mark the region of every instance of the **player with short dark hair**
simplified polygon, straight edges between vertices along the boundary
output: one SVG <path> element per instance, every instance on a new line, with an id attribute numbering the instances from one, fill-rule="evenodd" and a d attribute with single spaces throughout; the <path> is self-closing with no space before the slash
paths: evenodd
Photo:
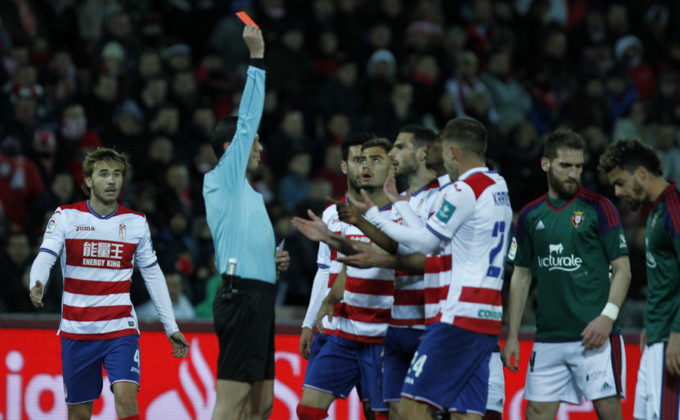
<path id="1" fill-rule="evenodd" d="M 625 394 L 625 351 L 617 320 L 618 312 L 626 296 L 631 276 L 626 242 L 617 211 L 608 199 L 581 186 L 580 182 L 584 161 L 585 142 L 579 134 L 567 129 L 557 129 L 546 138 L 541 166 L 547 175 L 548 193 L 527 204 L 520 212 L 507 260 L 514 265 L 508 303 L 508 335 L 502 354 L 504 364 L 514 373 L 519 369 L 519 329 L 532 278 L 537 277 L 538 287 L 537 331 L 526 379 L 524 398 L 528 400 L 526 415 L 528 419 L 554 419 L 561 401 L 578 404 L 582 397 L 592 400 L 599 419 L 621 419 L 620 399 Z M 602 371 L 601 375 L 587 375 L 594 370 Z"/>
<path id="2" fill-rule="evenodd" d="M 609 146 L 600 158 L 599 170 L 609 178 L 616 195 L 628 203 L 633 210 L 637 210 L 644 201 L 652 204 L 647 220 L 646 237 L 647 295 L 645 325 L 641 338 L 642 358 L 640 362 L 635 395 L 634 418 L 641 420 L 677 418 L 680 390 L 677 386 L 677 379 L 680 374 L 680 188 L 677 183 L 671 184 L 662 177 L 661 163 L 656 152 L 637 138 L 618 141 Z"/>

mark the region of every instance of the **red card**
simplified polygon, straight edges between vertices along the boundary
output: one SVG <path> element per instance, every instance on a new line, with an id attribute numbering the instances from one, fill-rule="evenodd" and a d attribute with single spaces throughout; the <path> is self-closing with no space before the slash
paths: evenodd
<path id="1" fill-rule="evenodd" d="M 246 12 L 242 11 L 236 13 L 237 17 L 246 25 L 253 25 L 257 28 L 259 29 L 259 27 L 250 17 Z"/>

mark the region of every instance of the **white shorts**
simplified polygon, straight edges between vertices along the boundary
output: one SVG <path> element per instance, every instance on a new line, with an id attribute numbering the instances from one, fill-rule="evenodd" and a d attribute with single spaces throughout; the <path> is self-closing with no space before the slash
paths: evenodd
<path id="1" fill-rule="evenodd" d="M 618 395 L 625 398 L 626 368 L 625 351 L 622 336 L 618 334 L 611 336 L 609 340 L 602 347 L 592 350 L 585 350 L 580 342 L 538 342 L 534 343 L 526 377 L 526 386 L 524 392 L 524 398 L 529 401 L 544 402 L 560 401 L 579 405 L 583 396 L 590 401 Z"/>
<path id="2" fill-rule="evenodd" d="M 502 414 L 505 400 L 505 385 L 503 365 L 500 355 L 500 352 L 492 352 L 489 364 L 489 369 L 490 373 L 488 387 L 487 411 L 496 411 Z"/>
<path id="3" fill-rule="evenodd" d="M 678 419 L 680 393 L 680 389 L 677 378 L 670 374 L 665 367 L 665 353 L 666 343 L 660 342 L 645 347 L 639 367 L 635 393 L 634 414 L 635 419 L 653 420 L 664 419 Z"/>

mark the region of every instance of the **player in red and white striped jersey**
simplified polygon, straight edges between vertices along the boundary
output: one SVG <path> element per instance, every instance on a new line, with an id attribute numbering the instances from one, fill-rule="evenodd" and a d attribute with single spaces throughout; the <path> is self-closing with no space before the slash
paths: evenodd
<path id="1" fill-rule="evenodd" d="M 176 357 L 185 357 L 190 346 L 176 325 L 165 280 L 152 247 L 148 224 L 144 215 L 118 205 L 117 201 L 129 163 L 127 157 L 112 149 L 99 148 L 87 155 L 83 165 L 84 182 L 83 190 L 90 196 L 89 200 L 57 208 L 47 226 L 39 253 L 32 266 L 30 274 L 30 297 L 35 307 L 42 307 L 42 292 L 52 267 L 59 256 L 64 280 L 62 303 L 62 317 L 58 334 L 61 336 L 64 385 L 70 418 L 88 418 L 92 415 L 93 401 L 99 397 L 102 387 L 102 364 L 106 370 L 112 385 L 118 416 L 123 419 L 139 419 L 136 395 L 139 387 L 140 367 L 137 320 L 130 298 L 130 285 L 134 264 L 139 267 Z"/>
<path id="2" fill-rule="evenodd" d="M 298 416 L 304 420 L 325 419 L 327 409 L 335 398 L 347 396 L 352 387 L 360 383 L 364 397 L 369 396 L 372 411 L 385 412 L 387 408 L 382 399 L 382 365 L 380 357 L 393 299 L 393 270 L 373 269 L 364 270 L 349 267 L 343 276 L 338 276 L 329 295 L 324 301 L 320 313 L 331 314 L 337 323 L 335 334 L 329 337 L 306 376 L 302 398 L 297 410 Z M 348 182 L 361 188 L 370 189 L 374 199 L 385 204 L 389 203 L 381 188 L 391 167 L 387 154 L 392 144 L 387 139 L 371 139 L 363 145 L 359 162 L 361 170 L 356 173 L 348 172 Z M 337 249 L 344 249 L 334 241 L 338 237 L 330 234 L 329 228 L 317 217 L 310 213 L 311 220 L 295 218 L 292 223 L 310 239 L 325 242 Z M 367 243 L 368 238 L 353 225 L 345 231 L 346 238 Z M 389 214 L 389 205 L 382 210 Z M 348 206 L 339 206 L 340 211 Z"/>
<path id="3" fill-rule="evenodd" d="M 459 118 L 449 122 L 440 134 L 443 142 L 442 157 L 451 178 L 458 180 L 442 190 L 444 199 L 436 214 L 430 217 L 425 227 L 415 229 L 393 223 L 380 216 L 368 197 L 364 195 L 364 203 L 351 203 L 366 213 L 367 218 L 393 239 L 424 255 L 435 253 L 438 257 L 436 271 L 443 282 L 435 277 L 432 285 L 426 283 L 426 300 L 428 289 L 434 290 L 433 303 L 440 302 L 438 313 L 427 329 L 404 382 L 399 417 L 411 419 L 431 419 L 431 409 L 454 411 L 467 418 L 481 417 L 486 410 L 490 354 L 497 344 L 502 310 L 500 295 L 503 275 L 505 251 L 512 212 L 509 203 L 506 184 L 502 177 L 484 166 L 486 143 L 486 130 L 479 122 L 468 118 Z"/>

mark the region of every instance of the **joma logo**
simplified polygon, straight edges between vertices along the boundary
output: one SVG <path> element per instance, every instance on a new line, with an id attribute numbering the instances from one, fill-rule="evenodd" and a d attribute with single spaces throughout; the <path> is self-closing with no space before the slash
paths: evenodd
<path id="1" fill-rule="evenodd" d="M 95 231 L 95 228 L 91 226 L 77 226 L 76 229 L 76 231 Z"/>

